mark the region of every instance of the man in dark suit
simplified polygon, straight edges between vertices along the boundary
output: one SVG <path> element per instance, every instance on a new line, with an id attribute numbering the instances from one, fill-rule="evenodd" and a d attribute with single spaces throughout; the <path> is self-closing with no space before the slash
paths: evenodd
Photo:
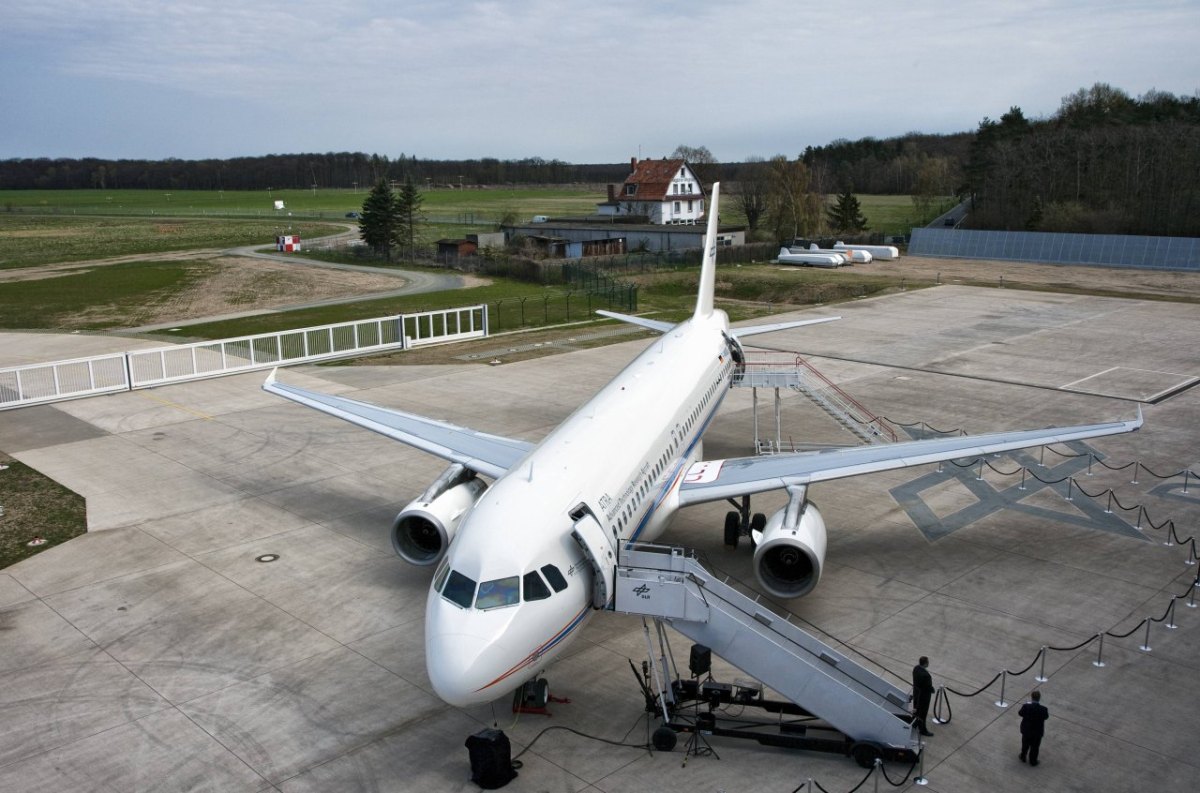
<path id="1" fill-rule="evenodd" d="M 1049 716 L 1048 709 L 1040 703 L 1040 691 L 1034 690 L 1031 696 L 1031 701 L 1024 704 L 1018 712 L 1021 719 L 1020 729 L 1022 740 L 1022 744 L 1019 759 L 1024 763 L 1028 757 L 1028 761 L 1031 766 L 1037 766 L 1040 746 L 1044 733 L 1044 725 Z"/>
<path id="2" fill-rule="evenodd" d="M 917 725 L 921 736 L 933 736 L 932 732 L 927 729 L 926 721 L 931 701 L 935 690 L 932 682 L 932 678 L 927 669 L 929 662 L 927 657 L 921 656 L 918 665 L 913 668 L 913 687 L 914 721 Z"/>

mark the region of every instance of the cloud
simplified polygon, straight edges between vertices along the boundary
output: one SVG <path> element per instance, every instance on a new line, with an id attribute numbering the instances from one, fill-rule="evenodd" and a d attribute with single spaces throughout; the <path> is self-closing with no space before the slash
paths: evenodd
<path id="1" fill-rule="evenodd" d="M 91 109 L 122 130 L 132 157 L 138 145 L 138 116 L 177 114 L 180 157 L 258 152 L 264 138 L 316 150 L 353 148 L 436 157 L 537 155 L 582 161 L 622 160 L 643 143 L 646 155 L 666 154 L 679 143 L 708 146 L 722 159 L 795 152 L 835 137 L 887 136 L 913 130 L 942 132 L 972 129 L 984 115 L 997 116 L 1016 103 L 1032 116 L 1053 112 L 1062 96 L 1100 79 L 1137 94 L 1153 87 L 1178 93 L 1193 93 L 1200 62 L 1191 41 L 1200 19 L 1196 2 L 1151 0 L 1138 6 L 1047 0 L 894 3 L 865 0 L 818 6 L 773 0 L 570 3 L 528 0 L 509 2 L 358 2 L 339 6 L 313 0 L 193 0 L 186 2 L 46 0 L 9 9 L 0 36 L 0 67 L 18 79 L 10 100 L 16 125 L 0 132 L 0 147 L 30 154 L 45 137 L 35 126 L 51 116 L 44 103 L 60 101 Z M 197 106 L 223 115 L 220 139 L 203 140 L 195 128 Z M 159 104 L 153 108 L 136 104 L 139 91 Z M 82 129 L 76 142 L 77 154 L 90 140 Z"/>

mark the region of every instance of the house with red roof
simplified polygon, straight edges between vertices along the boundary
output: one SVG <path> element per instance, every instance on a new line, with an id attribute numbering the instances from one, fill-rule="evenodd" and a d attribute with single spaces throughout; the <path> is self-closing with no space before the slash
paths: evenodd
<path id="1" fill-rule="evenodd" d="M 631 157 L 631 173 L 617 191 L 616 185 L 609 185 L 608 200 L 598 204 L 598 215 L 644 217 L 648 223 L 657 225 L 696 224 L 705 218 L 705 197 L 700 180 L 683 159 L 640 160 Z"/>

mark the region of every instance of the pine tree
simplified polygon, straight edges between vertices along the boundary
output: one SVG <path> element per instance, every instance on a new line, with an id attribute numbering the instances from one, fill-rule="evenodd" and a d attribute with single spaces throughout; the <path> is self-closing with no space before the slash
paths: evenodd
<path id="1" fill-rule="evenodd" d="M 410 177 L 406 177 L 405 181 L 399 192 L 395 197 L 395 204 L 397 220 L 397 238 L 403 243 L 407 245 L 407 251 L 410 259 L 414 256 L 415 246 L 415 231 L 422 218 L 421 211 L 423 199 Z"/>
<path id="2" fill-rule="evenodd" d="M 364 242 L 376 253 L 385 255 L 388 261 L 391 262 L 391 249 L 400 242 L 398 209 L 396 197 L 385 179 L 380 179 L 363 203 L 359 221 L 360 232 Z"/>
<path id="3" fill-rule="evenodd" d="M 861 209 L 858 199 L 849 191 L 848 191 L 838 195 L 836 205 L 827 211 L 827 219 L 834 233 L 857 232 L 868 229 L 867 220 L 861 213 Z"/>

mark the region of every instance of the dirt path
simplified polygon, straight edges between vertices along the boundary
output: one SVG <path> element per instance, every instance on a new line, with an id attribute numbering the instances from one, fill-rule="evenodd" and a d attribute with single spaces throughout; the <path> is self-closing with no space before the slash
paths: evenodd
<path id="1" fill-rule="evenodd" d="M 204 321 L 210 318 L 300 308 L 315 305 L 477 286 L 490 283 L 487 279 L 450 272 L 443 274 L 330 263 L 297 255 L 258 252 L 262 245 L 231 249 L 204 249 L 150 253 L 44 265 L 32 268 L 0 270 L 0 284 L 58 278 L 90 272 L 104 267 L 137 262 L 171 262 L 194 263 L 197 275 L 192 284 L 160 301 L 143 303 L 134 318 L 118 307 L 97 305 L 64 321 L 64 330 L 113 323 L 117 331 L 145 330 Z M 330 241 L 356 232 L 349 231 L 320 240 Z"/>

